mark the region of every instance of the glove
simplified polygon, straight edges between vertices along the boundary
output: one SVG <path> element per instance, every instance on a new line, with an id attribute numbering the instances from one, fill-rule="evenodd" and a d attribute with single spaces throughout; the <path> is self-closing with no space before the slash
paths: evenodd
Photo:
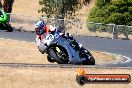
<path id="1" fill-rule="evenodd" d="M 36 28 L 36 33 L 37 35 L 41 35 L 46 31 L 42 28 L 39 28 L 37 30 Z"/>
<path id="2" fill-rule="evenodd" d="M 64 33 L 59 33 L 60 36 L 64 35 Z"/>

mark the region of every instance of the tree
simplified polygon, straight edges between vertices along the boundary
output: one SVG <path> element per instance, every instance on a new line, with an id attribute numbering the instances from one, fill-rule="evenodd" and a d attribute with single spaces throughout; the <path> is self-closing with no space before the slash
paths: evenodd
<path id="1" fill-rule="evenodd" d="M 15 0 L 3 0 L 3 6 L 2 4 L 2 0 L 0 0 L 0 8 L 4 7 L 3 8 L 6 13 L 11 13 L 12 12 L 12 8 L 14 1 Z"/>
<path id="2" fill-rule="evenodd" d="M 97 0 L 96 5 L 91 12 L 88 18 L 90 19 L 87 21 L 90 21 L 103 23 L 107 24 L 105 23 L 114 23 L 120 25 L 132 25 L 132 0 Z"/>
<path id="3" fill-rule="evenodd" d="M 52 17 L 53 15 L 53 17 L 57 16 L 57 18 L 62 18 L 62 19 L 66 17 L 71 17 L 75 12 L 76 11 L 80 9 L 82 9 L 80 8 L 84 5 L 86 5 L 91 1 L 89 0 L 40 0 L 39 3 L 42 7 L 39 11 L 40 12 L 44 13 L 48 16 L 46 17 Z"/>
<path id="4" fill-rule="evenodd" d="M 2 5 L 1 0 L 0 1 L 0 8 L 2 8 Z"/>

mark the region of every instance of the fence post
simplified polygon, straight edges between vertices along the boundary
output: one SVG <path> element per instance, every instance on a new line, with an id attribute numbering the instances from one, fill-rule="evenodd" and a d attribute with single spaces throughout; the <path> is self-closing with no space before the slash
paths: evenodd
<path id="1" fill-rule="evenodd" d="M 129 37 L 129 34 L 132 34 L 132 29 L 131 31 L 132 27 L 132 26 L 126 26 L 126 31 L 125 35 L 126 39 L 129 39 L 128 35 Z"/>
<path id="2" fill-rule="evenodd" d="M 117 37 L 117 35 L 115 29 L 116 25 L 112 23 L 111 24 L 107 24 L 105 25 L 112 26 L 112 39 L 118 38 Z"/>
<path id="3" fill-rule="evenodd" d="M 12 14 L 10 12 L 10 21 L 9 21 L 11 24 L 12 20 Z"/>
<path id="4" fill-rule="evenodd" d="M 115 33 L 115 24 L 113 24 L 112 33 L 112 39 L 115 39 L 116 38 Z"/>

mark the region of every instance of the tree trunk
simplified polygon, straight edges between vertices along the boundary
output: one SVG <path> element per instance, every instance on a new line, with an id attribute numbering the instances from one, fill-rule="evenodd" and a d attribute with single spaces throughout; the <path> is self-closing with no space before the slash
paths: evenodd
<path id="1" fill-rule="evenodd" d="M 2 8 L 2 4 L 1 0 L 0 1 L 0 8 Z"/>
<path id="2" fill-rule="evenodd" d="M 2 0 L 4 1 L 3 6 L 4 11 L 7 13 L 11 13 L 12 12 L 12 8 L 14 1 L 15 0 Z"/>

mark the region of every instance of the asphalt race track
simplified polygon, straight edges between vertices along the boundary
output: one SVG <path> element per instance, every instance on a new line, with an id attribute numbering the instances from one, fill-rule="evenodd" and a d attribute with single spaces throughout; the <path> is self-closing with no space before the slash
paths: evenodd
<path id="1" fill-rule="evenodd" d="M 116 39 L 112 40 L 112 39 L 101 38 L 97 38 L 85 36 L 78 36 L 74 37 L 76 38 L 78 42 L 82 43 L 84 47 L 90 50 L 95 50 L 105 52 L 114 53 L 112 54 L 117 54 L 125 56 L 132 58 L 132 41 L 128 40 L 124 40 Z M 16 31 L 12 32 L 8 33 L 10 32 L 5 32 L 1 30 L 0 31 L 0 38 L 10 39 L 22 41 L 35 42 L 35 34 L 30 32 L 20 32 Z M 132 61 L 130 58 L 128 62 L 128 60 L 121 62 L 115 64 L 115 63 L 110 64 L 106 64 L 106 66 L 115 67 L 132 67 Z M 105 67 L 105 64 L 104 65 Z"/>

